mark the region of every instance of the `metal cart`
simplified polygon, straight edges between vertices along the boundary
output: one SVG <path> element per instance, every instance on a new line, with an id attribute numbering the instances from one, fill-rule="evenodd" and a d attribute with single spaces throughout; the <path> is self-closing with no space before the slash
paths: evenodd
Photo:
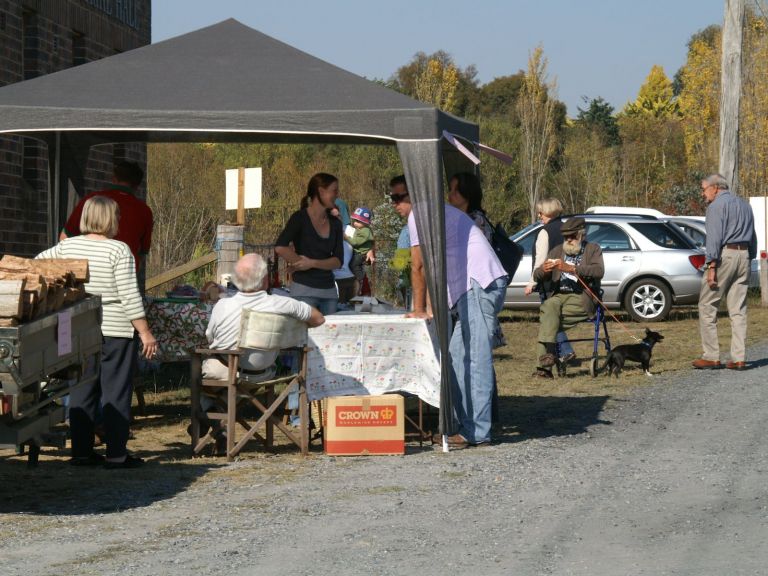
<path id="1" fill-rule="evenodd" d="M 21 455 L 28 446 L 28 465 L 32 467 L 37 464 L 40 447 L 46 445 L 64 446 L 65 438 L 64 434 L 52 434 L 52 428 L 65 421 L 65 407 L 61 401 L 71 390 L 94 380 L 97 376 L 102 344 L 101 324 L 101 297 L 89 296 L 83 300 L 42 317 L 15 327 L 0 327 L 0 448 L 15 447 Z"/>

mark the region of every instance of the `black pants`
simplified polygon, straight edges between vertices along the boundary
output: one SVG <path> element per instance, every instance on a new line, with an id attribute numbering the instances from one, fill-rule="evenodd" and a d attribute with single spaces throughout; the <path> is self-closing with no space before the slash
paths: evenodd
<path id="1" fill-rule="evenodd" d="M 100 400 L 103 407 L 103 421 L 105 430 L 107 449 L 106 454 L 107 458 L 119 458 L 127 453 L 126 448 L 129 433 L 130 413 L 132 397 L 132 381 L 137 353 L 135 340 L 130 338 L 103 337 L 101 365 L 96 367 L 99 372 L 99 377 L 91 383 L 75 389 L 70 393 L 70 410 L 69 414 L 72 450 L 73 457 L 85 457 L 92 453 L 94 445 L 94 425 Z"/>
<path id="2" fill-rule="evenodd" d="M 366 256 L 364 254 L 353 252 L 349 267 L 355 278 L 358 282 L 361 287 L 365 273 L 363 268 Z"/>

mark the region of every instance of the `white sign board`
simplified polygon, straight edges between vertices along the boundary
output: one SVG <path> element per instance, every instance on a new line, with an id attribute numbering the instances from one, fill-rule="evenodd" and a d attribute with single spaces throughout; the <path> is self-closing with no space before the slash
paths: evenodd
<path id="1" fill-rule="evenodd" d="M 262 170 L 260 166 L 256 168 L 246 168 L 244 182 L 244 208 L 260 208 L 262 201 Z M 226 170 L 226 210 L 237 210 L 238 206 L 238 169 Z"/>
<path id="2" fill-rule="evenodd" d="M 757 238 L 757 246 L 758 248 L 757 257 L 760 258 L 762 252 L 766 251 L 766 204 L 765 197 L 750 197 L 749 202 L 753 212 L 755 227 Z"/>

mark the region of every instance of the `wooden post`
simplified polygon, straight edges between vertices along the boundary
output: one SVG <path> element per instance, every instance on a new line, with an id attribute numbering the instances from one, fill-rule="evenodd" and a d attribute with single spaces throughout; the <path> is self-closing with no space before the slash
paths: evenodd
<path id="1" fill-rule="evenodd" d="M 238 202 L 236 224 L 240 226 L 244 226 L 245 222 L 244 194 L 245 192 L 245 168 L 241 166 L 238 170 Z"/>
<path id="2" fill-rule="evenodd" d="M 745 13 L 744 0 L 726 0 L 722 41 L 721 97 L 720 102 L 720 147 L 719 172 L 730 184 L 730 189 L 735 193 L 739 193 L 738 163 L 739 159 L 739 143 L 738 139 L 739 125 L 739 109 L 741 89 L 741 59 L 743 28 Z"/>

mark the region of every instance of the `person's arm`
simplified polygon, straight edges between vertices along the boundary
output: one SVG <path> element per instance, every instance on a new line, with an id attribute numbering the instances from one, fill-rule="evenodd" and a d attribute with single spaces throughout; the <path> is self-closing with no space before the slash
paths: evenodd
<path id="1" fill-rule="evenodd" d="M 540 266 L 536 267 L 533 272 L 533 280 L 537 282 L 550 278 L 552 272 L 557 266 L 560 261 L 561 263 L 561 250 L 556 246 L 547 254 L 545 259 Z"/>
<path id="2" fill-rule="evenodd" d="M 535 252 L 536 256 L 532 266 L 532 274 L 529 282 L 525 289 L 525 294 L 528 295 L 532 293 L 533 289 L 537 283 L 533 276 L 533 270 L 540 267 L 543 264 L 547 257 L 548 247 L 549 244 L 548 233 L 545 229 L 541 229 L 537 236 L 535 244 Z"/>
<path id="3" fill-rule="evenodd" d="M 309 327 L 316 327 L 321 325 L 325 323 L 325 318 L 323 314 L 319 310 L 312 306 L 310 318 L 306 321 Z"/>
<path id="4" fill-rule="evenodd" d="M 430 318 L 431 316 L 427 308 L 427 296 L 426 281 L 422 255 L 419 245 L 411 246 L 411 272 L 412 302 L 413 310 L 405 316 L 412 318 Z"/>

